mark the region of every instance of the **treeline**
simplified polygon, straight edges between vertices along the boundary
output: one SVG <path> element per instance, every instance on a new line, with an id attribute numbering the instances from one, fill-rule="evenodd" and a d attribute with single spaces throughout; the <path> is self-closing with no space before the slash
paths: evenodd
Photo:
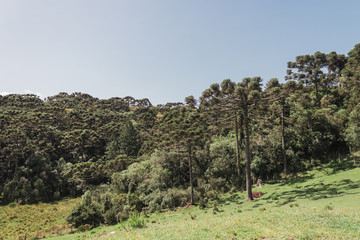
<path id="1" fill-rule="evenodd" d="M 43 100 L 33 95 L 20 95 L 14 94 L 0 97 L 0 181 L 1 202 L 6 203 L 14 201 L 25 203 L 54 200 L 64 196 L 75 196 L 92 189 L 93 198 L 104 205 L 98 210 L 104 214 L 99 218 L 110 223 L 119 218 L 118 214 L 145 207 L 153 211 L 181 205 L 203 202 L 233 188 L 248 190 L 248 200 L 252 200 L 251 187 L 254 179 L 272 180 L 298 172 L 350 153 L 352 157 L 358 157 L 360 148 L 360 43 L 345 56 L 336 52 L 297 56 L 294 62 L 289 62 L 285 83 L 280 83 L 278 79 L 271 79 L 264 86 L 261 77 L 245 78 L 238 83 L 228 79 L 205 90 L 199 100 L 191 96 L 186 98 L 184 103 L 168 103 L 164 105 L 153 106 L 148 99 L 138 100 L 130 97 L 101 100 L 87 94 L 77 93 L 72 94 L 62 93 Z M 90 203 L 88 192 L 85 202 Z"/>

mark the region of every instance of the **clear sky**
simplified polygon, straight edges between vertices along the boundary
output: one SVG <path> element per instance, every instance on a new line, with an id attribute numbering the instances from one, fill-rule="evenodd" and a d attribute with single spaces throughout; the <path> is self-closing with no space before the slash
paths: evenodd
<path id="1" fill-rule="evenodd" d="M 193 95 L 198 98 L 204 90 L 212 84 L 227 78 L 237 82 L 246 77 L 260 76 L 266 81 L 276 77 L 283 81 L 288 61 L 293 61 L 297 55 L 310 54 L 319 51 L 327 53 L 333 51 L 346 54 L 360 41 L 360 1 L 356 0 L 207 0 L 31 0 L 0 0 L 0 93 L 38 93 L 42 98 L 62 92 L 83 92 L 99 98 L 132 96 L 136 98 L 149 98 L 153 104 L 182 101 L 186 96 Z"/>

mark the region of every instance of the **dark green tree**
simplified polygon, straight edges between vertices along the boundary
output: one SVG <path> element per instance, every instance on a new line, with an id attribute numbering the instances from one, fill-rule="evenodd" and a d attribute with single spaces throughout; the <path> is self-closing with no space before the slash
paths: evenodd
<path id="1" fill-rule="evenodd" d="M 241 164 L 240 153 L 241 152 L 240 147 L 244 138 L 243 129 L 243 116 L 241 113 L 241 106 L 234 101 L 234 97 L 235 83 L 229 79 L 225 79 L 221 84 L 221 88 L 219 84 L 212 84 L 209 89 L 206 89 L 202 94 L 201 99 L 201 109 L 205 116 L 210 120 L 214 134 L 218 135 L 217 134 L 227 128 L 235 130 L 236 152 L 236 164 L 237 168 L 238 180 L 237 185 L 242 186 L 242 173 L 243 173 Z"/>
<path id="2" fill-rule="evenodd" d="M 93 197 L 90 191 L 87 191 L 82 197 L 82 201 L 75 206 L 72 210 L 70 214 L 67 218 L 67 220 L 71 225 L 72 223 L 75 227 L 79 227 L 83 225 L 88 224 L 93 227 L 95 227 L 99 225 L 104 221 L 101 211 L 100 205 L 93 200 Z"/>
<path id="3" fill-rule="evenodd" d="M 227 79 L 222 82 L 220 89 L 218 84 L 213 84 L 210 89 L 205 91 L 202 96 L 202 101 L 205 107 L 213 105 L 212 106 L 214 110 L 226 111 L 235 121 L 235 129 L 237 152 L 237 162 L 239 178 L 240 178 L 240 158 L 239 154 L 240 142 L 238 138 L 238 126 L 244 131 L 244 143 L 246 164 L 245 170 L 246 176 L 247 200 L 253 200 L 252 193 L 252 183 L 250 166 L 251 162 L 250 143 L 250 120 L 255 112 L 254 107 L 260 98 L 262 90 L 261 89 L 262 78 L 258 77 L 253 78 L 244 78 L 241 82 L 236 84 Z M 238 124 L 238 116 L 240 116 L 240 123 Z"/>
<path id="4" fill-rule="evenodd" d="M 252 182 L 250 165 L 251 165 L 250 139 L 250 129 L 251 113 L 253 113 L 256 105 L 259 99 L 260 99 L 260 95 L 262 91 L 261 86 L 262 79 L 259 77 L 252 78 L 244 78 L 241 82 L 237 84 L 235 91 L 235 99 L 234 101 L 240 105 L 242 111 L 244 122 L 245 153 L 246 159 L 245 167 L 246 177 L 247 200 L 253 200 L 252 191 Z"/>
<path id="5" fill-rule="evenodd" d="M 130 120 L 127 120 L 123 125 L 120 131 L 119 138 L 118 136 L 119 147 L 120 153 L 122 153 L 132 157 L 136 157 L 141 146 L 140 143 L 138 131 L 136 130 L 134 126 Z"/>
<path id="6" fill-rule="evenodd" d="M 306 86 L 313 86 L 315 90 L 315 101 L 317 106 L 320 106 L 320 88 L 322 84 L 325 77 L 323 70 L 327 65 L 326 54 L 319 52 L 314 53 L 316 54 L 311 55 L 307 55 L 297 56 L 295 62 L 288 62 L 288 69 L 286 79 L 289 80 L 294 80 L 298 81 L 302 83 Z"/>
<path id="7" fill-rule="evenodd" d="M 157 138 L 160 143 L 158 148 L 167 149 L 176 152 L 183 152 L 187 158 L 189 174 L 189 181 L 191 196 L 190 204 L 194 204 L 194 194 L 193 163 L 194 153 L 197 147 L 202 147 L 206 138 L 206 130 L 207 126 L 205 121 L 201 117 L 197 108 L 195 108 L 195 101 L 193 97 L 189 97 L 185 100 L 190 105 L 175 108 L 164 114 L 159 123 L 159 128 L 155 130 L 157 133 Z"/>

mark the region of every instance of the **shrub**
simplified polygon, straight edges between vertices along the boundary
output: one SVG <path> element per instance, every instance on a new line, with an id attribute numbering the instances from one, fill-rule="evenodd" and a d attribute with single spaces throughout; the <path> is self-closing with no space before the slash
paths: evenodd
<path id="1" fill-rule="evenodd" d="M 205 196 L 206 198 L 211 200 L 215 200 L 219 198 L 218 195 L 218 194 L 215 190 L 211 190 L 207 192 L 206 191 Z"/>
<path id="2" fill-rule="evenodd" d="M 279 199 L 277 195 L 272 195 L 271 198 L 273 200 L 278 200 Z"/>
<path id="3" fill-rule="evenodd" d="M 333 210 L 334 208 L 334 207 L 330 205 L 326 205 L 324 208 L 326 209 L 324 210 Z"/>
<path id="4" fill-rule="evenodd" d="M 122 211 L 120 212 L 119 212 L 116 214 L 117 222 L 121 222 L 127 220 L 129 217 L 129 212 L 127 211 Z"/>
<path id="5" fill-rule="evenodd" d="M 104 219 L 105 224 L 115 224 L 119 221 L 118 217 L 118 213 L 122 211 L 123 211 L 126 200 L 126 194 L 116 194 L 108 192 L 106 192 L 101 195 L 100 196 L 98 200 L 100 205 L 101 205 L 101 209 Z"/>
<path id="6" fill-rule="evenodd" d="M 87 191 L 82 197 L 82 201 L 75 206 L 72 210 L 70 214 L 67 218 L 67 221 L 77 227 L 88 224 L 93 227 L 97 226 L 104 221 L 104 219 L 101 213 L 99 204 L 96 204 L 98 203 L 92 201 L 91 191 Z"/>
<path id="7" fill-rule="evenodd" d="M 236 169 L 237 169 L 236 162 L 234 161 L 236 154 L 236 145 L 235 136 L 231 134 L 227 136 L 219 136 L 213 139 L 213 141 L 210 145 L 210 163 L 204 175 L 210 185 L 211 185 L 212 189 L 224 192 L 228 191 L 231 187 L 238 184 L 239 178 L 238 180 Z"/>
<path id="8" fill-rule="evenodd" d="M 116 211 L 112 210 L 114 209 L 111 209 L 107 210 L 107 211 L 103 213 L 104 221 L 105 224 L 110 224 L 108 225 L 116 224 L 118 220 L 117 217 Z"/>
<path id="9" fill-rule="evenodd" d="M 150 212 L 160 211 L 166 209 L 172 209 L 176 207 L 183 206 L 187 205 L 190 201 L 190 190 L 188 189 L 171 188 L 166 191 L 162 191 L 156 190 L 151 193 L 144 198 L 144 203 L 147 205 Z M 194 200 L 195 202 L 199 201 L 200 197 L 200 194 L 196 191 L 194 191 Z"/>
<path id="10" fill-rule="evenodd" d="M 145 225 L 145 220 L 142 216 L 141 217 L 139 213 L 135 213 L 131 215 L 127 222 L 129 227 L 136 228 L 143 228 Z"/>
<path id="11" fill-rule="evenodd" d="M 206 201 L 205 203 L 204 199 L 200 199 L 199 204 L 198 205 L 199 209 L 204 209 L 206 206 Z"/>
<path id="12" fill-rule="evenodd" d="M 171 199 L 172 200 L 171 204 L 173 205 L 167 205 L 167 208 L 171 208 L 175 207 L 180 206 L 183 204 L 185 204 L 190 201 L 191 196 L 190 195 L 190 190 L 178 189 L 174 188 L 168 190 L 166 195 L 163 201 L 165 203 L 167 199 Z M 194 201 L 196 201 L 199 199 L 199 195 L 195 190 L 194 192 Z"/>

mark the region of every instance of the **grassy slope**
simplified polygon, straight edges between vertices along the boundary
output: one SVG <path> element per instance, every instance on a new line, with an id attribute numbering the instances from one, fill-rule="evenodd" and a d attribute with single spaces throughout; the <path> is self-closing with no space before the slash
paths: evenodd
<path id="1" fill-rule="evenodd" d="M 257 188 L 253 191 L 261 191 L 266 195 L 252 202 L 245 201 L 245 193 L 234 192 L 223 195 L 216 202 L 219 211 L 213 211 L 213 202 L 209 203 L 207 208 L 201 210 L 197 207 L 152 215 L 145 219 L 147 227 L 140 229 L 132 229 L 127 222 L 115 226 L 101 227 L 89 231 L 55 237 L 55 239 L 258 239 L 360 239 L 360 167 L 341 172 L 337 165 L 329 165 L 325 168 L 319 168 L 286 182 L 266 184 L 262 189 Z M 0 239 L 22 235 L 26 232 L 32 236 L 36 233 L 50 237 L 52 232 L 65 233 L 70 232 L 64 220 L 73 205 L 80 199 L 70 199 L 51 204 L 42 204 L 18 206 L 12 208 L 8 206 L 0 206 Z"/>
<path id="2" fill-rule="evenodd" d="M 0 206 L 0 239 L 12 239 L 23 238 L 27 234 L 28 239 L 37 236 L 37 237 L 50 236 L 53 234 L 59 234 L 62 232 L 70 232 L 69 227 L 65 220 L 72 207 L 81 199 L 65 199 L 59 202 L 24 205 L 18 205 L 11 207 L 10 205 L 6 206 Z"/>
<path id="3" fill-rule="evenodd" d="M 254 191 L 262 191 L 265 195 L 261 198 L 251 202 L 244 201 L 246 193 L 229 193 L 222 196 L 217 202 L 219 210 L 214 212 L 211 202 L 203 211 L 196 207 L 189 209 L 181 209 L 177 211 L 151 215 L 146 221 L 146 227 L 141 229 L 132 229 L 125 223 L 107 227 L 101 227 L 85 232 L 58 237 L 58 239 L 178 239 L 305 239 L 360 239 L 360 168 L 342 171 L 336 166 L 329 165 L 325 168 L 318 168 L 287 182 L 267 184 L 261 189 L 255 187 Z"/>

